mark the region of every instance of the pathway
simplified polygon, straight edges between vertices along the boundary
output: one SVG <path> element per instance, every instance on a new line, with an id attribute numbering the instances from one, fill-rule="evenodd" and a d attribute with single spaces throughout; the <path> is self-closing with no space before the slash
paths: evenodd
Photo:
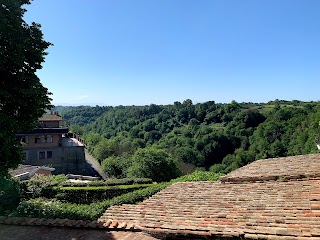
<path id="1" fill-rule="evenodd" d="M 105 181 L 107 178 L 107 177 L 102 170 L 100 165 L 95 158 L 91 155 L 85 150 L 85 156 L 86 162 L 101 176 Z"/>

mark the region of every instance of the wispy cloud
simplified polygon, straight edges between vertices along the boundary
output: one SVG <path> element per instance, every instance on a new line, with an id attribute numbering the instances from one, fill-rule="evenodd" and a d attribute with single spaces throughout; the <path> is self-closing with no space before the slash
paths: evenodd
<path id="1" fill-rule="evenodd" d="M 90 97 L 87 95 L 83 95 L 76 97 L 75 100 L 78 101 L 83 101 L 88 99 Z"/>

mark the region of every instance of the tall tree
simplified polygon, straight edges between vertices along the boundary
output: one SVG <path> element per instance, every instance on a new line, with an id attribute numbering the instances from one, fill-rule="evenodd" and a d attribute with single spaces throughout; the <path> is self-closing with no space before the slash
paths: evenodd
<path id="1" fill-rule="evenodd" d="M 43 86 L 36 74 L 37 70 L 42 68 L 42 64 L 47 53 L 45 51 L 51 44 L 43 39 L 43 35 L 39 24 L 33 23 L 29 25 L 22 19 L 26 10 L 22 6 L 30 4 L 30 0 L 0 0 L 0 127 L 0 137 L 1 141 L 0 148 L 0 173 L 6 172 L 10 168 L 17 166 L 22 161 L 20 143 L 16 140 L 15 135 L 16 131 L 19 130 L 32 128 L 37 119 L 45 112 L 45 109 L 51 108 L 49 94 L 48 89 Z"/>
<path id="2" fill-rule="evenodd" d="M 150 178 L 157 182 L 168 181 L 179 176 L 180 174 L 177 164 L 170 154 L 163 150 L 150 147 L 145 148 L 137 150 L 132 157 L 132 166 L 128 168 L 128 177 L 135 177 Z"/>

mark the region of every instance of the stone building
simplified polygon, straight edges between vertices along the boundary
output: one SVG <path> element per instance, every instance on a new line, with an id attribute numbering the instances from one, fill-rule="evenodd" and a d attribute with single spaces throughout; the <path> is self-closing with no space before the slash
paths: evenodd
<path id="1" fill-rule="evenodd" d="M 16 135 L 21 141 L 23 148 L 23 154 L 25 159 L 24 164 L 42 166 L 47 166 L 55 168 L 54 174 L 66 173 L 81 174 L 86 174 L 86 170 L 85 151 L 84 152 L 85 145 L 75 138 L 68 138 L 68 128 L 62 124 L 62 117 L 55 113 L 54 113 L 44 115 L 39 119 L 37 128 L 30 131 L 19 131 Z"/>

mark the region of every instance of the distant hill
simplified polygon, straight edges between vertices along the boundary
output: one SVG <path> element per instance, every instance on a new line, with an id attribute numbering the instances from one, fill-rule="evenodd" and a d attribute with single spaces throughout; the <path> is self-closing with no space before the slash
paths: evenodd
<path id="1" fill-rule="evenodd" d="M 234 101 L 228 104 L 215 103 L 214 101 L 194 104 L 188 99 L 182 102 L 175 102 L 171 105 L 126 106 L 108 107 L 97 106 L 93 107 L 88 106 L 68 107 L 57 106 L 53 111 L 58 111 L 69 125 L 72 131 L 79 133 L 86 140 L 89 151 L 101 162 L 111 157 L 120 157 L 127 160 L 140 148 L 152 148 L 164 150 L 174 158 L 179 165 L 182 172 L 190 172 L 196 167 L 202 167 L 212 171 L 226 173 L 257 159 L 269 158 L 312 153 L 317 152 L 316 144 L 320 117 L 320 102 L 309 102 L 277 100 L 266 103 L 238 103 Z"/>

